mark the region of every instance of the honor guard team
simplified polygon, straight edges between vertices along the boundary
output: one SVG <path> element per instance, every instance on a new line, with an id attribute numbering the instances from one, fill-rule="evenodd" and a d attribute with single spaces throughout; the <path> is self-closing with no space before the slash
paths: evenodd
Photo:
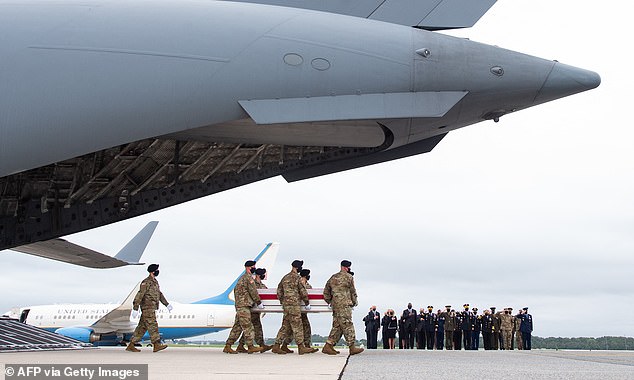
<path id="1" fill-rule="evenodd" d="M 435 313 L 431 305 L 417 313 L 410 302 L 398 319 L 393 309 L 388 309 L 382 318 L 374 305 L 364 319 L 368 349 L 377 349 L 378 330 L 382 329 L 383 349 L 394 349 L 397 330 L 399 349 L 416 349 L 478 350 L 481 332 L 485 350 L 530 350 L 533 321 L 526 306 L 515 315 L 510 307 L 496 312 L 496 307 L 491 307 L 479 315 L 477 307 L 470 310 L 469 304 L 464 304 L 462 312 L 457 312 L 449 305 Z M 318 352 L 317 348 L 311 346 L 311 329 L 307 314 L 301 310 L 300 305 L 310 310 L 308 294 L 310 270 L 303 268 L 303 260 L 292 261 L 290 272 L 283 277 L 277 287 L 277 296 L 283 308 L 283 318 L 273 346 L 265 344 L 261 321 L 261 313 L 252 312 L 252 307 L 264 308 L 257 289 L 267 289 L 262 280 L 266 280 L 266 268 L 256 268 L 256 261 L 249 260 L 244 263 L 245 272 L 238 280 L 234 289 L 236 316 L 223 351 L 230 354 L 263 352 L 270 351 L 281 355 L 295 352 L 287 347 L 294 338 L 300 355 Z M 365 349 L 355 346 L 355 333 L 352 317 L 352 308 L 358 305 L 356 292 L 350 260 L 343 260 L 340 265 L 340 271 L 332 275 L 324 287 L 324 299 L 332 310 L 332 327 L 322 352 L 331 356 L 341 353 L 333 348 L 343 335 L 348 345 L 350 355 L 361 353 Z M 138 325 L 126 349 L 133 352 L 140 352 L 135 346 L 148 331 L 155 353 L 168 347 L 161 343 L 155 314 L 161 301 L 171 313 L 172 308 L 161 292 L 156 278 L 159 274 L 159 264 L 150 264 L 147 269 L 149 275 L 142 282 L 133 302 L 132 316 L 136 318 L 140 306 L 141 314 Z M 232 346 L 239 339 L 237 349 L 233 351 Z"/>
<path id="2" fill-rule="evenodd" d="M 402 349 L 459 350 L 478 350 L 480 345 L 480 333 L 485 350 L 531 350 L 531 336 L 533 329 L 533 322 L 532 315 L 528 313 L 528 306 L 524 308 L 514 315 L 511 307 L 496 312 L 496 307 L 491 307 L 479 315 L 477 307 L 470 310 L 469 304 L 463 304 L 464 311 L 456 312 L 451 305 L 446 305 L 444 311 L 438 310 L 434 314 L 434 307 L 430 305 L 426 309 L 420 308 L 418 314 L 410 302 L 399 318 L 395 315 L 394 310 L 388 309 L 380 321 L 375 306 L 371 307 L 369 313 L 364 319 L 369 348 L 376 348 L 378 329 L 382 328 L 383 349 L 394 349 L 396 333 L 398 331 L 398 347 Z"/>

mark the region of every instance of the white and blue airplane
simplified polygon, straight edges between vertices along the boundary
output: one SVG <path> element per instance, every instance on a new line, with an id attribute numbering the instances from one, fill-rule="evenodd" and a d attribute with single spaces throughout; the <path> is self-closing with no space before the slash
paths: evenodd
<path id="1" fill-rule="evenodd" d="M 131 316 L 133 300 L 139 288 L 139 282 L 121 304 L 65 304 L 33 306 L 17 308 L 5 314 L 22 322 L 48 330 L 84 342 L 100 345 L 114 345 L 129 341 L 138 322 L 138 317 L 134 318 Z M 179 339 L 213 333 L 232 327 L 235 315 L 233 290 L 239 278 L 244 272 L 243 270 L 227 289 L 219 295 L 187 304 L 183 303 L 171 302 L 173 308 L 170 313 L 162 304 L 157 313 L 159 332 L 163 340 Z M 269 273 L 275 262 L 280 243 L 268 243 L 265 247 L 255 258 L 258 267 L 268 268 Z M 147 332 L 143 339 L 149 339 Z"/>

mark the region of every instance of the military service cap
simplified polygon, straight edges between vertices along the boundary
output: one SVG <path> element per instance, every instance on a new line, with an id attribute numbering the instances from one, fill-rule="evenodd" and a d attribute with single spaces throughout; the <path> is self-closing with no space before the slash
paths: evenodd
<path id="1" fill-rule="evenodd" d="M 308 269 L 302 269 L 300 272 L 300 276 L 303 277 L 305 277 L 309 275 L 310 274 L 310 270 Z"/>
<path id="2" fill-rule="evenodd" d="M 351 262 L 348 260 L 344 260 L 342 261 L 341 262 L 341 266 L 349 268 L 351 266 Z"/>
<path id="3" fill-rule="evenodd" d="M 264 268 L 257 268 L 255 274 L 258 275 L 262 275 L 266 274 L 266 269 Z"/>
<path id="4" fill-rule="evenodd" d="M 451 305 L 446 305 L 445 308 L 451 308 Z"/>
<path id="5" fill-rule="evenodd" d="M 464 304 L 463 307 L 466 307 L 464 308 L 469 307 L 469 304 L 468 303 L 466 304 Z"/>
<path id="6" fill-rule="evenodd" d="M 244 266 L 247 267 L 251 267 L 256 265 L 256 261 L 250 260 L 249 260 L 245 262 Z"/>
<path id="7" fill-rule="evenodd" d="M 301 268 L 303 265 L 303 261 L 301 260 L 294 260 L 291 265 L 293 266 L 291 267 L 297 268 Z"/>
<path id="8" fill-rule="evenodd" d="M 155 271 L 158 270 L 159 266 L 159 264 L 150 264 L 147 269 L 148 273 L 149 271 L 150 273 Z"/>
<path id="9" fill-rule="evenodd" d="M 475 312 L 479 311 L 478 310 L 477 306 L 476 308 L 475 306 L 472 310 Z"/>
<path id="10" fill-rule="evenodd" d="M 497 308 L 495 307 L 490 307 L 491 310 L 495 310 Z"/>
<path id="11" fill-rule="evenodd" d="M 433 309 L 433 306 L 429 305 L 426 307 L 429 309 Z"/>

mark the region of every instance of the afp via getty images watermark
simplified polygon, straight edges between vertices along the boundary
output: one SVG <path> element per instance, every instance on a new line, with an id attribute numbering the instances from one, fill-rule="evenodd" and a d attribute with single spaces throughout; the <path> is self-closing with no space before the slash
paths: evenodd
<path id="1" fill-rule="evenodd" d="M 86 380 L 148 380 L 148 364 L 128 364 L 124 365 L 120 364 L 21 364 L 5 364 L 5 368 L 4 372 L 6 380 L 15 379 L 63 379 Z"/>

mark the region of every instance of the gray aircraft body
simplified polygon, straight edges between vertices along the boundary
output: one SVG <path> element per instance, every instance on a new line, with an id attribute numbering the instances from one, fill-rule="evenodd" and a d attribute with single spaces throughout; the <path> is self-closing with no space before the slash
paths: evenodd
<path id="1" fill-rule="evenodd" d="M 594 72 L 433 31 L 471 26 L 495 3 L 491 0 L 362 0 L 355 2 L 339 0 L 264 0 L 255 2 L 134 0 L 42 1 L 0 0 L 0 249 L 24 245 L 100 226 L 277 175 L 294 181 L 428 152 L 450 131 L 485 120 L 498 120 L 502 115 L 597 87 L 601 78 Z"/>

